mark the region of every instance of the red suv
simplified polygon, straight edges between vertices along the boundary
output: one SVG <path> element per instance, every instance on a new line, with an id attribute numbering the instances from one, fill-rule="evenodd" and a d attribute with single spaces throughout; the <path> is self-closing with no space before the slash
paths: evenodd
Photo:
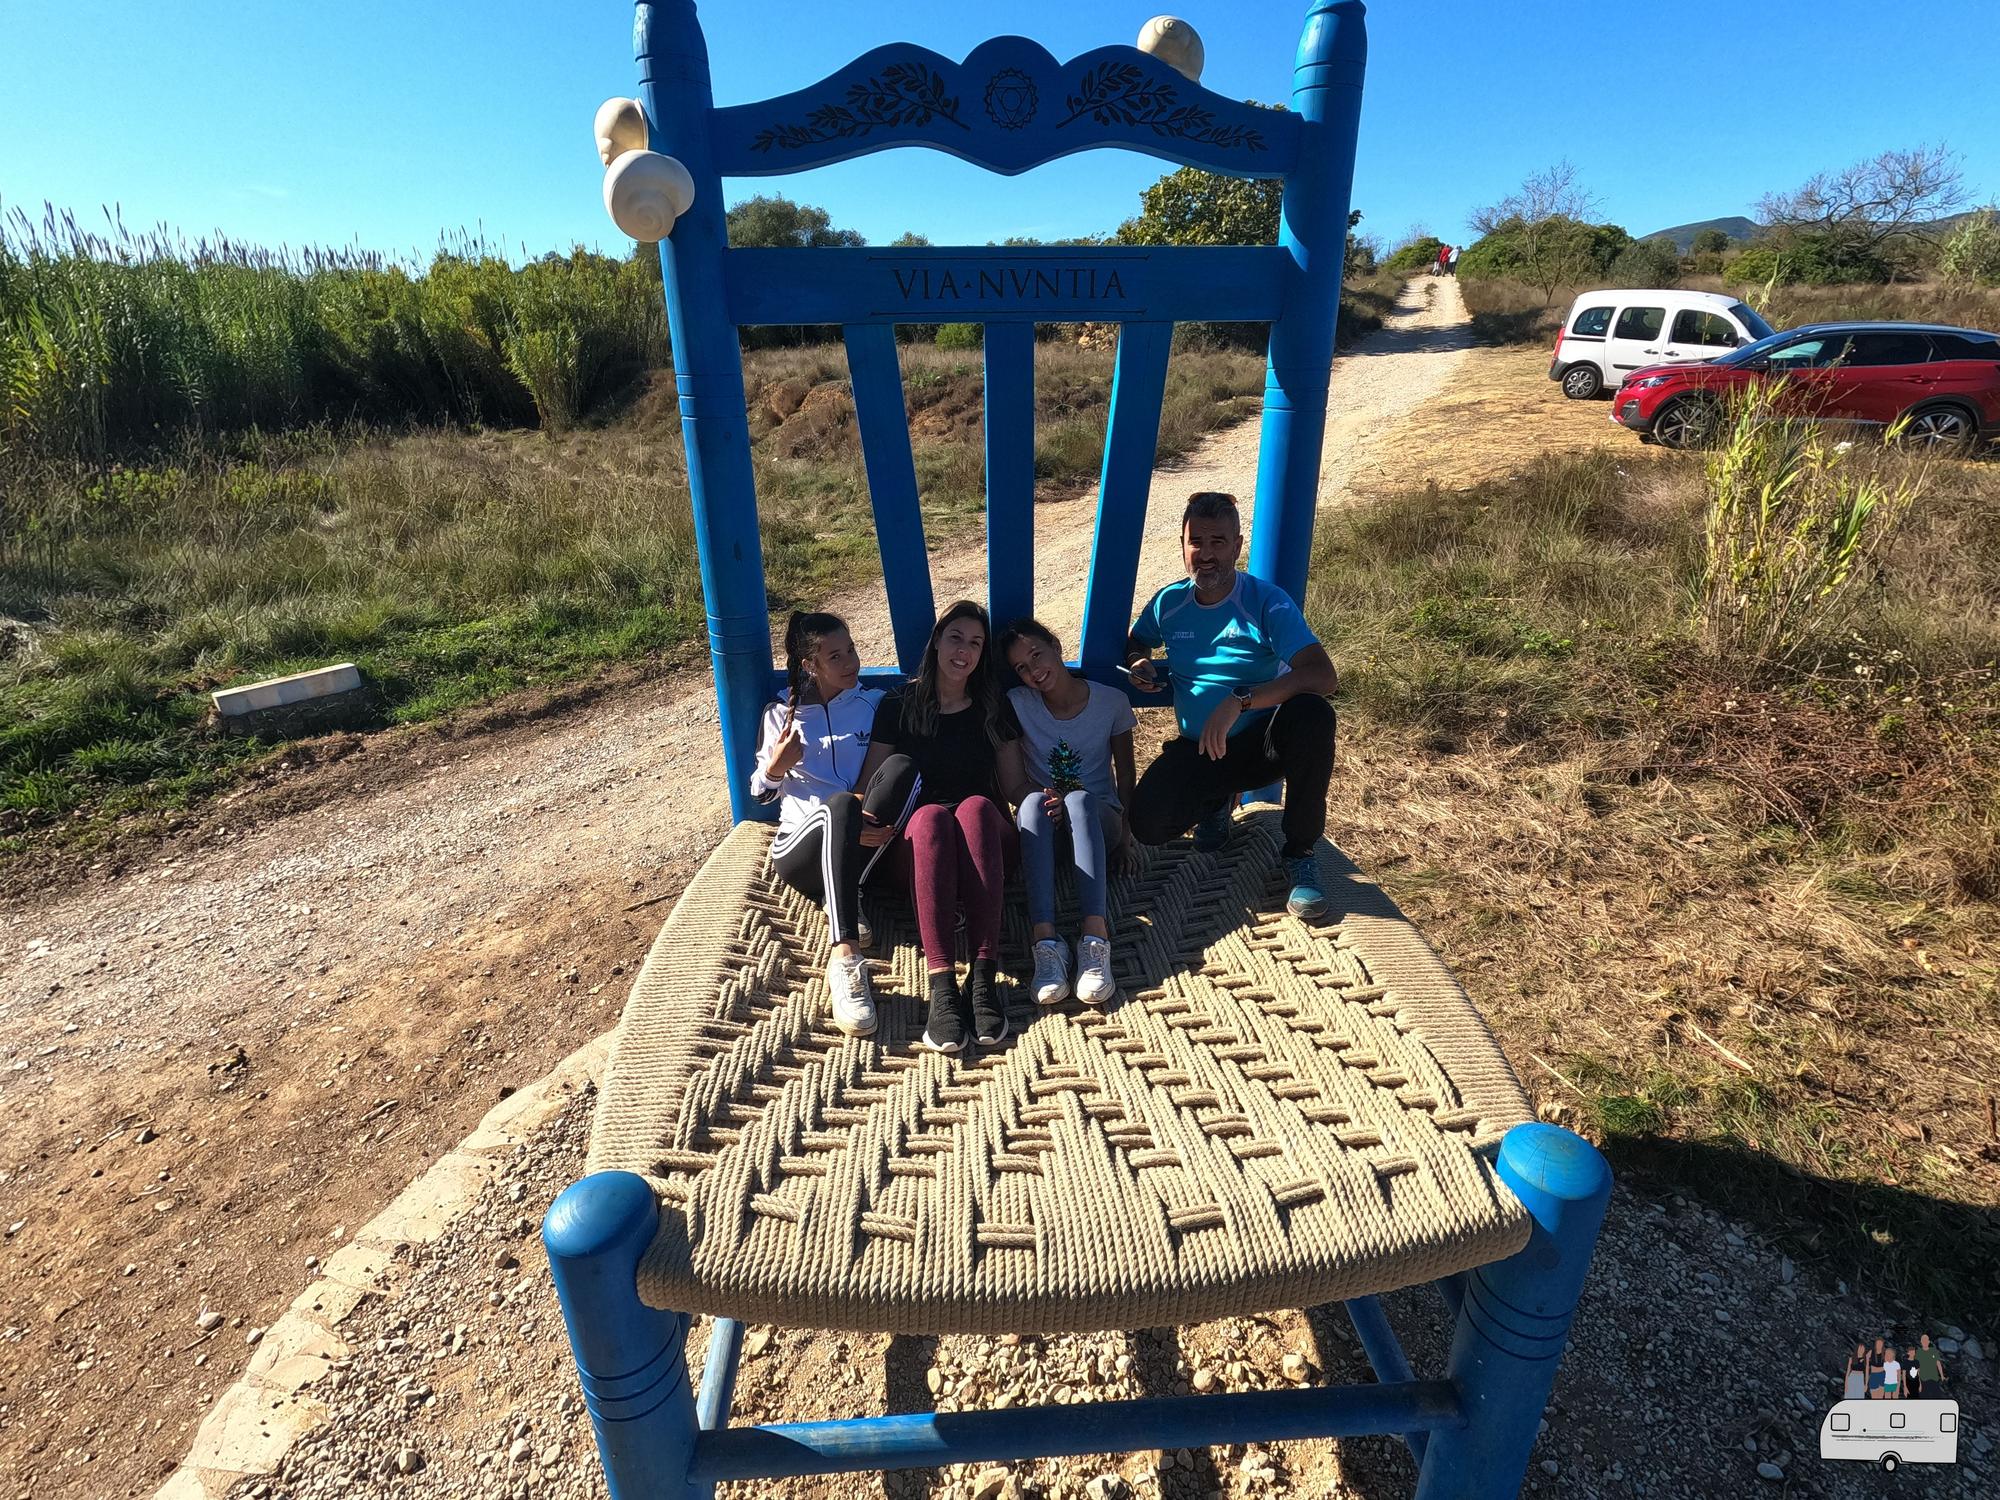
<path id="1" fill-rule="evenodd" d="M 1905 440 L 1963 453 L 2000 434 L 2000 334 L 1944 326 L 1856 322 L 1815 324 L 1778 332 L 1711 360 L 1640 368 L 1626 375 L 1616 394 L 1611 419 L 1666 447 L 1701 447 L 1714 437 L 1729 393 L 1763 382 L 1777 381 L 1780 408 L 1802 416 L 1878 429 L 1906 417 Z"/>

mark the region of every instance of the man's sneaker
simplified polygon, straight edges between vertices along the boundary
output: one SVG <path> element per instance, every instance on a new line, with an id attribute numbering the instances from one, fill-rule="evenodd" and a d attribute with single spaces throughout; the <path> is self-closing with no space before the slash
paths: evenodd
<path id="1" fill-rule="evenodd" d="M 1116 985 L 1111 973 L 1111 946 L 1107 939 L 1085 934 L 1078 942 L 1078 974 L 1075 992 L 1079 1000 L 1088 1005 L 1102 1005 L 1116 994 Z"/>
<path id="2" fill-rule="evenodd" d="M 1069 996 L 1071 989 L 1067 948 L 1059 939 L 1036 941 L 1033 950 L 1034 967 L 1033 990 L 1037 1004 L 1045 1006 L 1057 1004 Z"/>
<path id="3" fill-rule="evenodd" d="M 1221 849 L 1227 841 L 1231 826 L 1230 804 L 1226 803 L 1200 820 L 1195 826 L 1193 832 L 1194 847 L 1198 852 L 1212 853 Z"/>
<path id="4" fill-rule="evenodd" d="M 1284 868 L 1292 884 L 1287 903 L 1287 910 L 1293 915 L 1305 920 L 1314 920 L 1324 915 L 1328 901 L 1321 885 L 1317 856 L 1309 854 L 1301 857 L 1283 859 Z"/>
<path id="5" fill-rule="evenodd" d="M 928 1020 L 920 1044 L 932 1051 L 947 1054 L 957 1054 L 965 1046 L 968 1034 L 966 1005 L 958 990 L 955 975 L 948 970 L 930 975 Z"/>
<path id="6" fill-rule="evenodd" d="M 981 1046 L 995 1046 L 1006 1038 L 1010 1029 L 1004 996 L 998 983 L 997 962 L 988 959 L 975 959 L 972 964 L 968 988 L 974 1036 Z"/>
<path id="7" fill-rule="evenodd" d="M 866 963 L 860 957 L 844 958 L 836 956 L 830 960 L 827 973 L 834 1023 L 844 1034 L 857 1037 L 871 1035 L 877 1028 L 877 1013 L 869 982 Z"/>

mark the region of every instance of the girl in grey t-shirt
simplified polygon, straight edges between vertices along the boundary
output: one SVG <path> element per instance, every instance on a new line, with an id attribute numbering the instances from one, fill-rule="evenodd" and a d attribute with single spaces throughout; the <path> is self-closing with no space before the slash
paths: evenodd
<path id="1" fill-rule="evenodd" d="M 1102 1004 L 1115 994 L 1105 909 L 1107 855 L 1124 852 L 1129 838 L 1123 811 L 1135 779 L 1132 737 L 1137 718 L 1123 693 L 1070 674 L 1058 638 L 1036 620 L 1016 620 L 1000 637 L 1001 653 L 1023 682 L 1007 695 L 1022 730 L 1023 759 L 1033 790 L 1021 800 L 1016 815 L 1034 944 L 1034 990 L 1038 1004 L 1053 1005 L 1071 994 L 1069 950 L 1057 935 L 1054 918 L 1056 861 L 1063 831 L 1068 831 L 1082 931 L 1077 942 L 1074 994 L 1087 1004 Z"/>

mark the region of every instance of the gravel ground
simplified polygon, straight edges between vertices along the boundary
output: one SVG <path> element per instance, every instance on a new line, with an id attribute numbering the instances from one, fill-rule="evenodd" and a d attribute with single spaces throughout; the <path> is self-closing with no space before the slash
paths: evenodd
<path id="1" fill-rule="evenodd" d="M 1978 1412 L 1993 1409 L 1994 1364 L 1963 1347 L 1949 1359 L 1968 1420 L 1959 1465 L 1907 1480 L 1817 1458 L 1819 1414 L 1838 1392 L 1834 1349 L 1893 1321 L 1845 1288 L 1818 1288 L 1742 1229 L 1678 1197 L 1653 1198 L 1618 1189 L 1545 1427 L 1529 1466 L 1526 1493 L 1571 1500 L 1668 1499 L 1752 1492 L 1815 1498 L 1886 1495 L 1911 1482 L 1950 1500 L 1992 1496 L 2000 1475 Z M 539 1211 L 582 1169 L 593 1090 L 518 1151 L 469 1216 L 409 1262 L 397 1296 L 365 1304 L 342 1327 L 355 1356 L 320 1387 L 333 1419 L 300 1442 L 275 1476 L 239 1486 L 231 1500 L 448 1500 L 476 1496 L 594 1500 L 606 1493 L 536 1228 Z M 1187 1329 L 1040 1338 L 896 1338 L 751 1329 L 732 1418 L 738 1423 L 1266 1388 L 1369 1379 L 1343 1313 L 1333 1307 L 1231 1319 Z M 1162 1452 L 730 1486 L 728 1493 L 799 1500 L 925 1496 L 948 1500 L 1201 1500 L 1276 1495 L 1375 1500 L 1409 1495 L 1414 1469 L 1392 1439 Z M 1412 1289 L 1386 1302 L 1418 1371 L 1441 1369 L 1450 1325 L 1432 1292 Z M 706 1345 L 698 1323 L 690 1349 Z"/>

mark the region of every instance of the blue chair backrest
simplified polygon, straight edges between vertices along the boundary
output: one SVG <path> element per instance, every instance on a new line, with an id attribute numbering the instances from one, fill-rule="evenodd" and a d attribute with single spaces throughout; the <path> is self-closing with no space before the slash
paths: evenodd
<path id="1" fill-rule="evenodd" d="M 733 813 L 738 820 L 765 815 L 748 793 L 759 716 L 774 679 L 739 337 L 744 325 L 842 326 L 900 668 L 915 671 L 935 615 L 894 331 L 896 324 L 981 323 L 984 332 L 988 607 L 997 624 L 1033 610 L 1033 347 L 1036 322 L 1111 321 L 1121 327 L 1079 656 L 1085 672 L 1099 676 L 1120 659 L 1131 611 L 1173 324 L 1188 319 L 1271 322 L 1269 360 L 1249 569 L 1303 599 L 1317 488 L 1366 49 L 1362 0 L 1311 0 L 1286 112 L 1265 111 L 1206 90 L 1135 46 L 1105 46 L 1064 63 L 1023 37 L 983 42 L 961 64 L 913 44 L 878 48 L 795 94 L 718 109 L 694 0 L 638 0 L 635 45 L 653 149 L 681 160 L 695 180 L 695 201 L 660 247 Z M 906 145 L 931 147 L 1010 176 L 1076 151 L 1114 146 L 1233 176 L 1283 179 L 1281 242 L 1251 247 L 729 249 L 721 178 L 785 174 Z"/>

